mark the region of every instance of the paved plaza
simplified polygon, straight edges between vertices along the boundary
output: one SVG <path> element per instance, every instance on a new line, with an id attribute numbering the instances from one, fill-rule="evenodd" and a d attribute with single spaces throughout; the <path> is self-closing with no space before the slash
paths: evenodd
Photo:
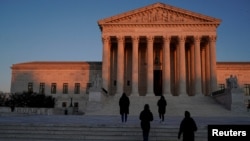
<path id="1" fill-rule="evenodd" d="M 0 124 L 47 124 L 54 125 L 52 124 L 59 125 L 73 125 L 78 126 L 76 125 L 83 126 L 119 126 L 123 125 L 124 126 L 139 126 L 140 124 L 139 117 L 137 116 L 128 116 L 128 120 L 127 123 L 122 123 L 119 115 L 115 116 L 115 115 L 111 116 L 85 115 L 36 115 L 14 114 L 1 114 L 0 119 Z M 210 124 L 246 124 L 250 125 L 250 114 L 249 112 L 249 116 L 233 116 L 207 117 L 203 117 L 193 116 L 194 120 L 196 121 L 198 126 L 202 127 L 206 126 Z M 165 122 L 161 123 L 160 122 L 158 115 L 154 115 L 154 119 L 152 123 L 152 127 L 155 126 L 167 126 L 174 127 L 178 126 L 181 121 L 183 117 L 179 116 L 165 116 Z"/>

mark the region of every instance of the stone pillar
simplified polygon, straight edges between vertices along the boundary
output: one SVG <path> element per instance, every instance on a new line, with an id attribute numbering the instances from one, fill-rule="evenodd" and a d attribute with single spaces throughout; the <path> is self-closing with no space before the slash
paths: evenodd
<path id="1" fill-rule="evenodd" d="M 117 57 L 118 55 L 117 60 L 117 89 L 116 94 L 117 96 L 122 95 L 123 91 L 124 81 L 124 38 L 123 36 L 119 36 L 117 37 L 118 41 L 118 52 Z"/>
<path id="2" fill-rule="evenodd" d="M 217 90 L 217 79 L 216 64 L 216 49 L 215 51 L 216 45 L 216 36 L 210 36 L 210 70 L 211 76 L 209 77 L 211 77 L 210 81 L 211 85 L 211 92 L 212 92 Z"/>
<path id="3" fill-rule="evenodd" d="M 206 75 L 205 73 L 206 80 L 205 78 L 206 82 L 205 85 L 206 83 L 206 90 L 205 88 L 206 95 L 210 95 L 211 91 L 210 84 L 211 79 L 210 81 L 210 48 L 208 43 L 205 48 L 205 55 L 206 53 L 205 58 L 206 61 L 205 62 L 205 67 Z"/>
<path id="4" fill-rule="evenodd" d="M 153 49 L 154 37 L 152 36 L 148 36 L 147 39 L 147 94 L 145 95 L 149 96 L 153 96 L 154 95 L 153 88 L 153 72 L 154 68 L 153 61 Z"/>
<path id="5" fill-rule="evenodd" d="M 205 89 L 206 91 L 205 79 L 206 81 L 206 74 L 205 63 L 206 65 L 205 58 L 206 54 L 205 53 L 205 48 L 201 48 L 201 73 L 202 79 L 201 83 L 202 81 L 201 85 L 202 89 L 202 93 L 205 95 L 206 93 Z"/>
<path id="6" fill-rule="evenodd" d="M 195 47 L 194 43 L 191 47 L 191 65 L 190 63 L 191 67 L 191 82 L 190 87 L 191 91 L 191 95 L 195 95 L 195 89 L 194 91 L 195 87 L 195 78 L 194 80 L 195 74 L 195 54 L 194 56 L 195 51 Z"/>
<path id="7" fill-rule="evenodd" d="M 137 36 L 135 36 L 131 39 L 133 40 L 132 55 L 132 91 L 131 95 L 139 95 L 138 86 L 138 61 L 139 61 L 138 59 L 139 53 L 138 55 L 139 45 L 139 37 Z"/>
<path id="8" fill-rule="evenodd" d="M 172 95 L 171 92 L 171 83 L 170 80 L 171 82 L 170 74 L 171 76 L 170 71 L 170 43 L 171 37 L 168 36 L 164 36 L 163 39 L 163 95 L 170 94 L 168 95 Z"/>
<path id="9" fill-rule="evenodd" d="M 195 80 L 194 84 L 195 84 L 194 90 L 195 88 L 194 92 L 195 96 L 196 94 L 200 94 L 202 93 L 201 90 L 201 59 L 200 52 L 201 54 L 200 47 L 200 43 L 201 37 L 197 36 L 194 37 L 195 45 L 195 55 L 194 53 L 195 57 Z"/>
<path id="10" fill-rule="evenodd" d="M 102 61 L 103 59 L 102 66 L 102 88 L 106 90 L 109 94 L 109 88 L 110 72 L 110 37 L 108 36 L 103 36 L 102 38 L 103 44 L 103 48 Z"/>
<path id="11" fill-rule="evenodd" d="M 182 36 L 179 36 L 179 95 L 187 95 L 186 90 L 186 64 L 185 49 L 185 41 L 186 37 Z"/>

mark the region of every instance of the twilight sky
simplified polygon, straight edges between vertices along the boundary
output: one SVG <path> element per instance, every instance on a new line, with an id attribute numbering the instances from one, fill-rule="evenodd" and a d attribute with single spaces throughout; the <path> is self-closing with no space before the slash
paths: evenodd
<path id="1" fill-rule="evenodd" d="M 101 33 L 98 26 L 97 21 L 101 19 L 149 5 L 154 3 L 159 2 L 217 18 L 221 19 L 222 23 L 218 28 L 217 45 L 216 43 L 217 53 L 217 61 L 250 61 L 250 47 L 249 43 L 250 39 L 250 0 L 0 0 L 0 77 L 0 91 L 6 92 L 10 92 L 11 75 L 11 71 L 10 67 L 14 64 L 23 62 L 38 61 L 101 61 L 102 55 L 102 50 Z"/>

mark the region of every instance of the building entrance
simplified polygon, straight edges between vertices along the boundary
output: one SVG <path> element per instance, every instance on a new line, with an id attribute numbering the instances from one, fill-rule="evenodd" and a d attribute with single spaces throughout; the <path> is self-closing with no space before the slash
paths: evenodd
<path id="1" fill-rule="evenodd" d="M 154 92 L 156 96 L 161 96 L 162 94 L 162 70 L 154 70 Z"/>

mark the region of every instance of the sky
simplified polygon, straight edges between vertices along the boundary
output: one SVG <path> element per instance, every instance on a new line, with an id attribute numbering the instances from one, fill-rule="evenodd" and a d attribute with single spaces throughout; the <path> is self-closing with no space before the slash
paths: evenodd
<path id="1" fill-rule="evenodd" d="M 0 88 L 0 92 L 9 92 L 11 81 L 11 65 L 19 63 L 37 61 L 102 61 L 102 51 L 101 32 L 97 23 L 98 20 L 112 16 L 159 2 L 163 3 L 195 12 L 223 20 L 217 30 L 216 56 L 217 62 L 250 62 L 250 1 L 248 0 L 0 0 Z"/>

